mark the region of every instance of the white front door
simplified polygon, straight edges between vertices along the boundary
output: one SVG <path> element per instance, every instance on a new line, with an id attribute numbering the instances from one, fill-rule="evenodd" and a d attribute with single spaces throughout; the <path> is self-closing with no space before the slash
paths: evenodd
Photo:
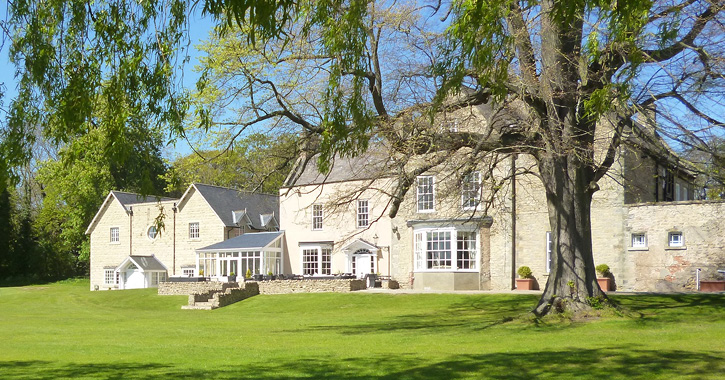
<path id="1" fill-rule="evenodd" d="M 145 278 L 144 274 L 141 270 L 137 269 L 127 269 L 126 271 L 125 289 L 132 289 L 145 288 Z"/>
<path id="2" fill-rule="evenodd" d="M 352 256 L 352 273 L 358 278 L 364 278 L 365 274 L 375 273 L 375 265 L 373 255 L 369 254 L 359 254 Z"/>

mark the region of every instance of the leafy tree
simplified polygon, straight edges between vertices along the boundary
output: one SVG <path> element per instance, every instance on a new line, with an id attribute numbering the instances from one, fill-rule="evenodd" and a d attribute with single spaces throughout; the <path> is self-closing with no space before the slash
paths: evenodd
<path id="1" fill-rule="evenodd" d="M 89 131 L 60 150 L 57 160 L 49 160 L 41 164 L 37 180 L 43 188 L 44 195 L 43 202 L 36 221 L 36 225 L 44 241 L 52 250 L 55 266 L 62 266 L 78 259 L 78 272 L 86 273 L 89 257 L 89 243 L 85 231 L 110 189 L 143 192 L 147 194 L 163 194 L 164 182 L 162 176 L 166 169 L 159 151 L 160 137 L 144 129 L 129 131 L 123 140 L 113 140 L 112 132 L 102 128 Z M 114 157 L 123 157 L 123 160 L 108 160 Z M 108 149 L 116 151 L 109 153 Z"/>
<path id="2" fill-rule="evenodd" d="M 252 191 L 257 191 L 276 194 L 281 186 L 292 164 L 296 158 L 296 140 L 290 135 L 279 135 L 272 139 L 265 135 L 257 133 L 234 140 L 229 139 L 223 142 L 223 146 L 219 149 L 192 153 L 186 156 L 177 158 L 171 165 L 165 177 L 168 184 L 166 189 L 169 194 L 181 195 L 191 183 L 198 182 Z M 233 141 L 230 147 L 228 141 Z"/>
<path id="3" fill-rule="evenodd" d="M 371 138 L 385 137 L 401 158 L 424 155 L 426 164 L 412 167 L 407 159 L 400 161 L 400 176 L 390 212 L 393 216 L 416 175 L 458 154 L 482 162 L 501 154 L 525 153 L 534 159 L 546 193 L 554 243 L 553 270 L 535 313 L 544 314 L 554 309 L 587 309 L 589 300 L 604 296 L 597 284 L 592 255 L 590 214 L 592 196 L 613 162 L 623 136 L 643 109 L 657 106 L 659 130 L 670 138 L 703 148 L 697 133 L 719 127 L 723 82 L 723 3 L 705 0 L 657 1 L 535 1 L 489 0 L 421 3 L 326 0 L 317 1 L 205 0 L 203 8 L 232 33 L 234 26 L 244 35 L 239 38 L 250 51 L 239 75 L 251 112 L 239 125 L 272 122 L 300 128 L 309 143 L 305 148 L 319 150 L 323 170 L 335 154 L 354 155 L 364 150 Z M 11 160 L 22 156 L 24 119 L 35 116 L 48 119 L 47 128 L 59 139 L 80 132 L 77 128 L 96 114 L 95 99 L 89 98 L 100 87 L 109 104 L 127 96 L 131 108 L 114 108 L 108 123 L 120 132 L 134 115 L 147 113 L 176 133 L 186 110 L 175 91 L 170 57 L 181 39 L 181 28 L 191 7 L 183 1 L 85 3 L 57 1 L 20 1 L 12 4 L 13 59 L 21 68 L 21 91 L 13 106 L 3 154 Z M 435 116 L 488 102 L 515 115 L 515 122 L 493 123 L 485 133 L 459 132 L 429 127 Z M 312 74 L 304 90 L 279 87 L 285 78 L 274 75 L 274 67 L 285 63 Z M 214 122 L 207 109 L 197 108 L 198 119 Z M 149 25 L 160 25 L 153 42 Z M 261 64 L 271 70 L 261 73 L 253 63 Z"/>

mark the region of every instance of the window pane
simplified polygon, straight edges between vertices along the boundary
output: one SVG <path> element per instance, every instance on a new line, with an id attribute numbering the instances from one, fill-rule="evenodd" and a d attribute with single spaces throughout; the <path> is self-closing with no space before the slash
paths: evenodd
<path id="1" fill-rule="evenodd" d="M 480 201 L 480 173 L 477 171 L 473 171 L 463 176 L 462 181 L 461 187 L 462 197 L 462 207 L 465 209 L 471 209 L 475 208 L 479 205 Z"/>
<path id="2" fill-rule="evenodd" d="M 312 229 L 314 230 L 318 230 L 322 229 L 323 224 L 323 210 L 322 205 L 316 205 L 318 204 L 314 205 L 313 206 L 313 210 Z"/>
<path id="3" fill-rule="evenodd" d="M 357 204 L 357 224 L 358 228 L 363 228 L 369 225 L 368 202 L 367 200 L 359 200 Z"/>
<path id="4" fill-rule="evenodd" d="M 314 275 L 318 273 L 318 249 L 303 249 L 303 275 Z"/>
<path id="5" fill-rule="evenodd" d="M 433 176 L 422 176 L 417 178 L 417 205 L 418 211 L 430 211 L 434 210 L 434 181 Z"/>
<path id="6" fill-rule="evenodd" d="M 477 253 L 476 234 L 473 232 L 458 231 L 457 234 L 457 249 L 458 261 L 457 265 L 458 269 L 477 269 Z"/>

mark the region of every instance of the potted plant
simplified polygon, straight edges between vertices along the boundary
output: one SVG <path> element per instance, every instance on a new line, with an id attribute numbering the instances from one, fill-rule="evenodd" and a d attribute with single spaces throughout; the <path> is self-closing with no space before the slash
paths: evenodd
<path id="1" fill-rule="evenodd" d="M 251 279 L 252 275 L 252 273 L 250 269 L 248 268 L 245 274 L 245 279 Z"/>
<path id="2" fill-rule="evenodd" d="M 522 266 L 516 271 L 519 277 L 516 281 L 516 290 L 534 290 L 535 286 L 535 280 L 532 274 L 531 269 L 527 266 Z"/>
<path id="3" fill-rule="evenodd" d="M 606 264 L 600 264 L 595 267 L 595 269 L 598 274 L 597 281 L 601 289 L 606 292 L 611 289 L 611 274 L 609 266 Z"/>
<path id="4" fill-rule="evenodd" d="M 236 275 L 234 271 L 230 272 L 228 278 L 228 282 L 236 282 Z"/>
<path id="5" fill-rule="evenodd" d="M 199 269 L 199 273 L 198 271 L 200 277 L 203 277 L 204 275 L 204 271 L 203 269 Z"/>

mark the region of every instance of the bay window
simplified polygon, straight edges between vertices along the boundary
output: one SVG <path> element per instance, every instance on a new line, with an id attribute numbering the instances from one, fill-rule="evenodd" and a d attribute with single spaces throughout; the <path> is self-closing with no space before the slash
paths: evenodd
<path id="1" fill-rule="evenodd" d="M 448 271 L 460 270 L 465 271 L 478 269 L 479 252 L 478 245 L 478 233 L 470 229 L 450 228 L 434 228 L 416 229 L 414 236 L 416 263 L 416 270 L 423 271 L 450 270 Z"/>

